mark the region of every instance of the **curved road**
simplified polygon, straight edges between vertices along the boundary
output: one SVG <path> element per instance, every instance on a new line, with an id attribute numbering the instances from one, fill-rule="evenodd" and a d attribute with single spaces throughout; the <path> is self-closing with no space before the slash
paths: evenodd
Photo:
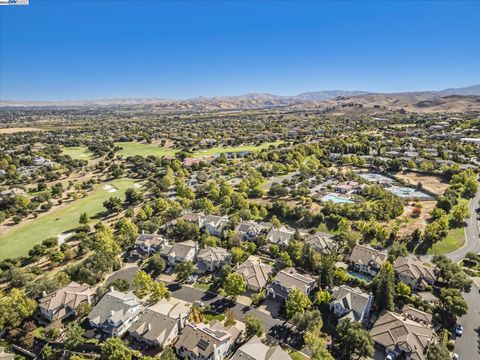
<path id="1" fill-rule="evenodd" d="M 471 215 L 469 219 L 466 221 L 467 225 L 465 228 L 466 241 L 463 247 L 452 252 L 446 255 L 450 259 L 455 262 L 462 260 L 468 252 L 480 253 L 479 224 L 477 217 L 476 209 L 480 200 L 480 186 L 474 198 L 471 199 L 468 206 Z"/>

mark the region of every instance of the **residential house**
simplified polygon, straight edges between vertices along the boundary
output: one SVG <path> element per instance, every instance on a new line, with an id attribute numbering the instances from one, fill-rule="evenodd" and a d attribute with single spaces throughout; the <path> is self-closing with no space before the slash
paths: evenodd
<path id="1" fill-rule="evenodd" d="M 337 184 L 335 188 L 335 192 L 342 194 L 350 195 L 353 194 L 361 194 L 363 190 L 367 185 L 365 184 L 361 184 L 355 181 L 348 181 Z"/>
<path id="2" fill-rule="evenodd" d="M 197 258 L 197 268 L 200 273 L 209 272 L 213 272 L 220 269 L 225 265 L 231 263 L 231 256 L 230 252 L 226 249 L 221 247 L 207 247 L 199 251 Z"/>
<path id="3" fill-rule="evenodd" d="M 408 285 L 414 290 L 424 290 L 428 286 L 432 286 L 436 280 L 434 269 L 429 267 L 425 266 L 421 261 L 404 257 L 398 257 L 394 263 L 394 267 L 395 273 L 398 279 Z"/>
<path id="4" fill-rule="evenodd" d="M 145 309 L 135 322 L 129 327 L 128 332 L 132 337 L 148 346 L 160 349 L 165 347 L 171 345 L 185 325 L 190 311 L 187 303 L 177 299 L 171 298 L 161 300 L 157 303 Z"/>
<path id="5" fill-rule="evenodd" d="M 17 196 L 25 195 L 26 193 L 23 189 L 17 188 L 13 188 L 0 192 L 0 196 L 6 198 L 13 198 Z"/>
<path id="6" fill-rule="evenodd" d="M 181 358 L 191 360 L 222 360 L 230 354 L 241 333 L 242 332 L 233 325 L 225 327 L 219 321 L 213 320 L 210 324 L 198 323 L 187 323 L 180 336 L 174 346 L 175 351 Z"/>
<path id="7" fill-rule="evenodd" d="M 196 224 L 199 228 L 202 228 L 203 227 L 205 222 L 206 216 L 203 212 L 198 212 L 200 213 L 189 213 L 184 215 L 179 219 Z"/>
<path id="8" fill-rule="evenodd" d="M 405 314 L 399 314 L 387 311 L 384 311 L 376 321 L 370 332 L 372 338 L 378 347 L 389 353 L 400 356 L 408 360 L 425 360 L 429 346 L 435 341 L 434 332 L 431 326 L 414 320 L 411 315 Z M 416 317 L 420 316 L 417 312 Z"/>
<path id="9" fill-rule="evenodd" d="M 95 292 L 89 285 L 83 284 L 79 284 L 75 282 L 71 282 L 66 286 L 49 294 L 45 294 L 38 302 L 38 307 L 41 316 L 49 321 L 62 320 L 68 317 L 76 314 L 76 310 L 79 305 L 84 302 L 92 304 Z"/>
<path id="10" fill-rule="evenodd" d="M 354 321 L 363 322 L 367 320 L 369 315 L 373 300 L 372 294 L 363 292 L 360 288 L 352 288 L 346 285 L 342 285 L 333 289 L 332 300 L 329 305 L 331 309 L 339 319 L 340 322 L 346 319 L 350 319 Z"/>
<path id="11" fill-rule="evenodd" d="M 272 228 L 268 233 L 266 239 L 268 243 L 275 244 L 279 246 L 280 250 L 282 250 L 282 251 L 287 248 L 292 237 L 294 236 L 295 232 L 295 231 L 283 225 L 279 228 Z"/>
<path id="12" fill-rule="evenodd" d="M 249 257 L 245 262 L 236 266 L 235 271 L 241 275 L 246 283 L 248 289 L 252 290 L 257 292 L 264 288 L 273 272 L 273 268 L 269 265 L 261 262 L 253 257 Z"/>
<path id="13" fill-rule="evenodd" d="M 271 347 L 263 344 L 257 336 L 254 336 L 238 349 L 232 357 L 231 360 L 291 360 L 290 355 L 278 345 L 273 346 Z"/>
<path id="14" fill-rule="evenodd" d="M 204 225 L 204 229 L 206 233 L 216 236 L 220 236 L 228 224 L 229 220 L 227 216 L 207 215 L 205 219 Z"/>
<path id="15" fill-rule="evenodd" d="M 173 266 L 178 263 L 186 261 L 195 261 L 198 251 L 198 243 L 195 241 L 189 240 L 183 242 L 175 243 L 167 245 L 160 251 L 160 254 L 167 259 L 167 263 L 171 266 Z"/>
<path id="16" fill-rule="evenodd" d="M 348 262 L 352 264 L 355 270 L 375 276 L 378 272 L 383 264 L 387 260 L 388 256 L 386 252 L 377 250 L 369 246 L 365 245 L 360 245 L 356 244 L 348 258 Z"/>
<path id="17" fill-rule="evenodd" d="M 236 226 L 235 230 L 240 239 L 244 241 L 252 241 L 262 234 L 267 232 L 269 228 L 266 226 L 253 221 L 242 221 Z"/>
<path id="18" fill-rule="evenodd" d="M 108 336 L 113 337 L 121 337 L 138 317 L 142 311 L 143 307 L 138 298 L 131 292 L 124 293 L 117 291 L 112 288 L 109 292 L 105 294 L 99 302 L 92 310 L 88 317 L 91 326 L 102 331 Z"/>
<path id="19" fill-rule="evenodd" d="M 333 241 L 334 236 L 330 234 L 318 232 L 317 234 L 309 235 L 305 238 L 304 242 L 308 245 L 314 250 L 324 255 L 327 255 L 337 250 L 337 243 Z"/>
<path id="20" fill-rule="evenodd" d="M 277 273 L 272 283 L 267 290 L 267 294 L 272 297 L 275 298 L 279 297 L 285 300 L 287 299 L 290 292 L 293 288 L 297 288 L 306 294 L 309 295 L 311 291 L 315 286 L 315 279 L 307 274 L 301 274 L 297 272 L 294 268 L 286 268 Z"/>
<path id="21" fill-rule="evenodd" d="M 152 234 L 145 234 L 143 233 L 139 235 L 134 243 L 134 250 L 129 253 L 133 256 L 137 255 L 140 257 L 146 255 L 147 256 L 160 251 L 168 244 L 168 239 L 160 235 Z"/>

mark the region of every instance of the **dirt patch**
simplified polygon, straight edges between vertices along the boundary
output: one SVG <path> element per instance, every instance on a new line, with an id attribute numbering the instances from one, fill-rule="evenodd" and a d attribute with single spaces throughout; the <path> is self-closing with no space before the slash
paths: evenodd
<path id="1" fill-rule="evenodd" d="M 420 216 L 416 218 L 412 217 L 413 209 L 417 206 L 411 205 L 415 203 L 409 203 L 404 206 L 404 213 L 399 219 L 405 221 L 401 224 L 399 232 L 399 236 L 410 236 L 416 228 L 423 230 L 427 224 L 427 220 L 431 217 L 429 214 L 436 204 L 436 201 L 422 201 L 418 203 L 422 205 Z"/>
<path id="2" fill-rule="evenodd" d="M 30 127 L 23 127 L 21 128 L 0 128 L 0 134 L 8 134 L 22 132 L 32 132 L 45 131 L 45 129 Z"/>
<path id="3" fill-rule="evenodd" d="M 442 195 L 449 186 L 449 184 L 441 178 L 433 176 L 420 174 L 415 172 L 399 172 L 394 176 L 399 179 L 404 180 L 413 185 L 418 185 L 416 184 L 421 183 L 423 188 L 437 195 Z"/>

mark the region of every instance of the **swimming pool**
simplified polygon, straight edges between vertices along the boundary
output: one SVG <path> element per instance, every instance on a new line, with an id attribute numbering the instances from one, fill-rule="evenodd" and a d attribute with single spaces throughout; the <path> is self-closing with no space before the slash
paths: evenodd
<path id="1" fill-rule="evenodd" d="M 429 199 L 433 198 L 429 195 L 419 190 L 413 188 L 396 186 L 391 186 L 393 187 L 389 187 L 386 189 L 403 199 L 410 198 Z"/>
<path id="2" fill-rule="evenodd" d="M 369 283 L 373 281 L 373 277 L 369 275 L 363 274 L 352 270 L 348 270 L 347 273 L 351 276 L 357 278 L 366 282 L 367 283 Z"/>
<path id="3" fill-rule="evenodd" d="M 353 203 L 353 200 L 352 200 L 348 198 L 338 196 L 332 193 L 330 194 L 324 195 L 321 199 L 323 202 L 332 201 L 335 203 Z"/>

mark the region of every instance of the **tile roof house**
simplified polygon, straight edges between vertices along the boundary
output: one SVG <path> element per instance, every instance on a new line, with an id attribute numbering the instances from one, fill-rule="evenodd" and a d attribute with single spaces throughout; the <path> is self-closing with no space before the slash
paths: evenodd
<path id="1" fill-rule="evenodd" d="M 124 293 L 111 289 L 108 293 L 104 295 L 97 305 L 95 306 L 87 317 L 92 327 L 96 328 L 102 331 L 107 335 L 111 337 L 122 336 L 131 325 L 135 321 L 142 311 L 143 307 L 138 298 L 132 292 Z"/>
<path id="2" fill-rule="evenodd" d="M 308 245 L 314 250 L 324 255 L 328 255 L 337 249 L 337 244 L 333 241 L 334 235 L 319 232 L 315 234 L 307 236 L 303 241 Z"/>
<path id="3" fill-rule="evenodd" d="M 397 355 L 403 354 L 406 359 L 419 360 L 425 360 L 428 349 L 430 345 L 434 340 L 434 332 L 431 326 L 426 325 L 412 319 L 406 314 L 398 314 L 386 311 L 379 316 L 370 332 L 371 335 L 376 345 L 384 349 L 386 353 L 391 353 Z"/>
<path id="4" fill-rule="evenodd" d="M 134 250 L 130 253 L 133 255 L 138 254 L 138 256 L 150 255 L 150 254 L 161 251 L 168 243 L 168 239 L 160 235 L 152 234 L 143 234 L 143 233 L 139 235 L 134 243 Z"/>
<path id="5" fill-rule="evenodd" d="M 386 252 L 377 250 L 369 246 L 365 245 L 357 245 L 353 249 L 347 260 L 353 264 L 355 270 L 362 272 L 367 273 L 373 276 L 377 274 L 381 267 L 386 261 L 388 257 Z"/>
<path id="6" fill-rule="evenodd" d="M 251 241 L 255 239 L 263 233 L 268 231 L 268 227 L 253 221 L 242 221 L 236 226 L 235 230 L 240 239 L 246 241 Z"/>
<path id="7" fill-rule="evenodd" d="M 174 346 L 176 353 L 182 358 L 192 360 L 220 360 L 225 358 L 232 350 L 241 333 L 242 332 L 233 325 L 225 327 L 219 321 L 213 320 L 208 325 L 203 323 L 196 324 L 188 322 Z"/>
<path id="8" fill-rule="evenodd" d="M 286 300 L 290 291 L 294 288 L 296 288 L 308 295 L 314 286 L 315 286 L 316 280 L 307 274 L 301 274 L 297 272 L 294 268 L 286 268 L 277 273 L 277 274 L 273 280 L 272 284 L 268 287 L 267 294 L 274 298 L 279 297 Z"/>
<path id="9" fill-rule="evenodd" d="M 346 285 L 342 285 L 333 289 L 332 300 L 329 305 L 331 309 L 339 319 L 341 321 L 348 318 L 354 321 L 362 322 L 367 320 L 370 312 L 371 306 L 373 301 L 373 297 L 371 293 L 365 293 L 359 288 L 352 288 Z"/>
<path id="10" fill-rule="evenodd" d="M 171 345 L 176 338 L 183 327 L 185 326 L 190 310 L 186 302 L 172 298 L 168 300 L 163 299 L 159 302 L 145 309 L 128 330 L 129 334 L 138 341 L 142 342 L 152 347 L 159 349 Z"/>
<path id="11" fill-rule="evenodd" d="M 166 258 L 168 264 L 172 266 L 178 263 L 185 261 L 195 261 L 198 251 L 198 244 L 196 241 L 188 240 L 189 241 L 180 242 L 167 245 L 160 251 L 160 255 Z"/>
<path id="12" fill-rule="evenodd" d="M 355 181 L 347 181 L 337 185 L 335 188 L 335 192 L 342 194 L 360 194 L 367 185 L 365 184 L 361 184 Z"/>
<path id="13" fill-rule="evenodd" d="M 295 232 L 293 229 L 290 229 L 283 225 L 279 228 L 272 228 L 268 233 L 266 238 L 267 242 L 273 244 L 277 244 L 281 250 L 284 250 L 288 246 L 291 239 L 294 236 Z"/>
<path id="14" fill-rule="evenodd" d="M 432 286 L 434 283 L 436 278 L 435 273 L 433 268 L 426 267 L 421 261 L 404 257 L 398 257 L 394 263 L 394 267 L 395 273 L 398 279 L 408 285 L 414 290 L 424 290 L 428 286 Z"/>
<path id="15" fill-rule="evenodd" d="M 218 236 L 220 236 L 228 224 L 229 220 L 227 216 L 207 215 L 205 219 L 204 226 L 205 232 L 211 235 Z"/>
<path id="16" fill-rule="evenodd" d="M 291 360 L 290 355 L 278 345 L 270 347 L 263 344 L 257 336 L 253 336 L 250 340 L 240 347 L 231 358 L 231 360 Z"/>
<path id="17" fill-rule="evenodd" d="M 230 252 L 226 249 L 221 247 L 207 247 L 201 250 L 200 251 L 197 256 L 197 267 L 199 272 L 202 273 L 206 271 L 213 272 L 220 269 L 225 265 L 231 263 L 231 256 Z"/>
<path id="18" fill-rule="evenodd" d="M 75 314 L 79 304 L 85 302 L 92 304 L 95 292 L 89 285 L 83 284 L 79 284 L 75 282 L 71 282 L 66 286 L 49 294 L 45 294 L 38 302 L 38 306 L 41 316 L 49 321 L 61 320 Z"/>
<path id="19" fill-rule="evenodd" d="M 261 262 L 251 257 L 242 263 L 236 266 L 235 271 L 240 274 L 243 278 L 247 285 L 247 288 L 253 291 L 260 291 L 267 283 L 269 278 L 273 273 L 273 268 L 267 264 Z"/>

